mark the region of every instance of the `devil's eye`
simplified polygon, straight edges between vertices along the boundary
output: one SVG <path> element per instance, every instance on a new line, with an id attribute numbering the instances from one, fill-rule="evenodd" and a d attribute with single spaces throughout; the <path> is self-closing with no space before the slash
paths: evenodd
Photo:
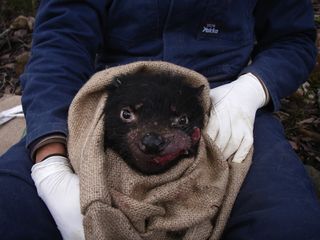
<path id="1" fill-rule="evenodd" d="M 184 115 L 181 115 L 181 116 L 174 118 L 172 122 L 172 126 L 175 127 L 183 127 L 189 124 L 189 120 L 188 116 Z"/>
<path id="2" fill-rule="evenodd" d="M 184 116 L 179 117 L 178 122 L 179 125 L 187 125 L 189 122 L 189 120 L 187 116 L 186 115 L 182 115 Z"/>
<path id="3" fill-rule="evenodd" d="M 132 110 L 128 107 L 121 109 L 120 116 L 121 120 L 125 122 L 131 122 L 135 120 L 135 118 L 136 120 L 135 115 Z"/>

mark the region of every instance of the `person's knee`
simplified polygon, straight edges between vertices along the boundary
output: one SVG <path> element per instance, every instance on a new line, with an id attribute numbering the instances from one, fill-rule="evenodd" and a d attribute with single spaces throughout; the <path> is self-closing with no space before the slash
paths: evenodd
<path id="1" fill-rule="evenodd" d="M 36 188 L 22 177 L 12 172 L 0 170 L 0 210 L 0 231 L 1 239 L 61 239 L 60 234 L 47 208 L 37 194 Z"/>
<path id="2" fill-rule="evenodd" d="M 320 212 L 319 203 L 313 200 L 294 199 L 288 200 L 275 200 L 274 204 L 268 200 L 268 204 L 257 202 L 255 203 L 261 206 L 254 211 L 252 211 L 231 217 L 222 239 L 227 240 L 231 239 L 244 240 L 284 240 L 282 239 L 299 240 L 303 239 L 308 240 L 319 239 L 320 233 Z"/>

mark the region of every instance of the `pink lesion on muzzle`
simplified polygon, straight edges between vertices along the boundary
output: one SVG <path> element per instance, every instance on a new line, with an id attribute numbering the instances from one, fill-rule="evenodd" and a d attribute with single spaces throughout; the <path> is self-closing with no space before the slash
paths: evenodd
<path id="1" fill-rule="evenodd" d="M 164 165 L 175 159 L 181 155 L 188 155 L 189 153 L 189 149 L 193 147 L 194 145 L 198 143 L 201 137 L 201 132 L 200 128 L 197 127 L 196 126 L 191 134 L 191 137 L 184 133 L 175 135 L 176 141 L 172 141 L 160 155 L 155 157 L 152 159 L 153 163 L 158 164 L 163 166 Z"/>
<path id="2" fill-rule="evenodd" d="M 194 144 L 198 143 L 201 137 L 201 132 L 200 128 L 196 127 L 195 127 L 191 135 L 191 137 L 193 144 Z"/>

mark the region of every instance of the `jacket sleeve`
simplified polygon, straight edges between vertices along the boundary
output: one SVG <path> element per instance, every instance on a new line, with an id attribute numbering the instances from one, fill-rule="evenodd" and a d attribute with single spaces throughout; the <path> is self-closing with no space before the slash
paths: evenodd
<path id="1" fill-rule="evenodd" d="M 24 73 L 20 79 L 23 91 L 22 102 L 26 118 L 27 128 L 27 146 L 41 137 L 55 133 L 67 135 L 67 116 L 68 108 L 74 96 L 80 88 L 94 72 L 94 63 L 96 53 L 101 46 L 103 41 L 103 36 L 102 32 L 104 15 L 106 11 L 106 0 L 42 0 L 37 13 L 30 59 Z"/>
<path id="2" fill-rule="evenodd" d="M 316 32 L 314 22 L 312 5 L 310 0 L 258 0 L 254 13 L 255 23 L 256 45 L 253 52 L 251 65 L 247 66 L 242 73 L 250 72 L 263 81 L 269 92 L 271 99 L 271 105 L 273 105 L 273 110 L 278 110 L 280 106 L 280 99 L 293 93 L 303 82 L 307 80 L 309 74 L 314 67 L 317 51 L 315 44 Z"/>

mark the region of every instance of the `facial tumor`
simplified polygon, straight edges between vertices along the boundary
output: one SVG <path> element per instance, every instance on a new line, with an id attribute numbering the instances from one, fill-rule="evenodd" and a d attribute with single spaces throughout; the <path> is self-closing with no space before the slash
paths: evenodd
<path id="1" fill-rule="evenodd" d="M 201 129 L 203 128 L 204 114 L 199 98 L 203 89 L 203 86 L 195 88 L 188 85 L 182 77 L 167 73 L 153 73 L 140 72 L 130 75 L 122 75 L 114 79 L 113 83 L 107 87 L 108 97 L 105 109 L 105 148 L 110 148 L 119 154 L 130 167 L 145 174 L 160 174 L 176 164 L 185 157 L 190 156 L 194 156 L 197 152 L 198 143 L 201 135 Z"/>

